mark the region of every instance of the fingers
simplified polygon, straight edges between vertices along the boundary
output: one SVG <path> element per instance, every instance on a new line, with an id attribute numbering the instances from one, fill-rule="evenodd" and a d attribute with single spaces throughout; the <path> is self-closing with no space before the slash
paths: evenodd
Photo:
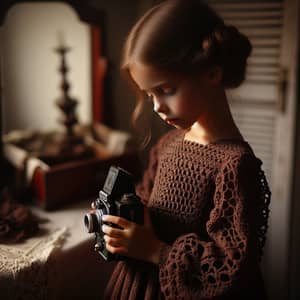
<path id="1" fill-rule="evenodd" d="M 125 248 L 121 246 L 119 246 L 115 247 L 108 244 L 106 244 L 106 247 L 107 251 L 108 251 L 113 254 L 123 255 L 127 255 L 127 252 Z"/>
<path id="2" fill-rule="evenodd" d="M 110 222 L 119 226 L 123 228 L 127 228 L 130 227 L 131 223 L 131 222 L 124 218 L 118 217 L 119 216 L 107 215 L 103 215 L 102 218 L 102 220 L 106 222 Z"/>
<path id="3" fill-rule="evenodd" d="M 104 233 L 110 236 L 111 237 L 113 237 L 118 238 L 123 236 L 123 230 L 119 229 L 106 225 L 102 225 L 102 228 L 101 228 L 103 232 Z"/>
<path id="4" fill-rule="evenodd" d="M 108 245 L 111 247 L 120 247 L 122 246 L 121 242 L 122 241 L 116 238 L 111 237 L 107 235 L 103 235 L 105 236 L 103 237 L 106 243 L 106 249 Z"/>
<path id="5" fill-rule="evenodd" d="M 120 227 L 121 229 L 110 226 L 104 223 L 101 228 L 104 234 L 103 237 L 106 243 L 106 249 L 111 253 L 116 254 L 123 255 L 127 256 L 129 251 L 129 247 L 131 240 L 133 236 L 136 231 L 136 224 L 125 219 L 117 216 L 109 215 L 102 216 L 102 220 L 108 223 L 111 223 Z"/>
<path id="6" fill-rule="evenodd" d="M 102 228 L 103 233 L 105 233 L 103 237 L 103 240 L 104 238 L 106 245 L 105 243 L 106 250 L 113 254 L 117 254 L 122 255 L 126 254 L 126 241 L 122 235 L 123 230 L 113 228 L 113 227 L 105 225 L 103 225 Z"/>

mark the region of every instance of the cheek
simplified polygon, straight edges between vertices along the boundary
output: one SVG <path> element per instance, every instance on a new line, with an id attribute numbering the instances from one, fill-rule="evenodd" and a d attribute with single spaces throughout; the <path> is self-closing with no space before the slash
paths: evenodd
<path id="1" fill-rule="evenodd" d="M 187 99 L 184 95 L 180 94 L 175 98 L 170 101 L 170 106 L 173 112 L 173 113 L 180 114 L 184 113 L 187 109 L 187 104 L 188 104 L 186 100 Z"/>
<path id="2" fill-rule="evenodd" d="M 192 101 L 192 99 L 190 98 L 184 98 L 187 100 L 179 102 L 176 108 L 178 112 L 183 114 L 187 116 L 191 116 L 196 113 L 196 110 L 198 110 L 199 104 L 197 101 Z"/>
<path id="3" fill-rule="evenodd" d="M 181 109 L 186 111 L 191 110 L 193 111 L 199 107 L 199 100 L 198 89 L 196 92 L 194 88 L 190 87 L 183 89 L 181 94 L 180 97 L 180 101 L 178 101 L 180 108 Z"/>

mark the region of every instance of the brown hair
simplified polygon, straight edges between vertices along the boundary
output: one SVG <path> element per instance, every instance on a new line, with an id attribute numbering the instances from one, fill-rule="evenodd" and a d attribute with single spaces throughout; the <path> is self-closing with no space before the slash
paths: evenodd
<path id="1" fill-rule="evenodd" d="M 214 10 L 201 0 L 167 0 L 155 6 L 143 15 L 134 26 L 130 32 L 125 43 L 121 68 L 131 81 L 129 70 L 132 63 L 138 62 L 148 65 L 163 71 L 174 72 L 187 75 L 202 71 L 212 66 L 219 66 L 222 70 L 222 83 L 225 88 L 231 88 L 238 87 L 243 81 L 245 77 L 246 61 L 251 52 L 252 48 L 249 39 L 244 35 L 238 31 L 236 27 L 225 25 L 223 20 Z M 143 105 L 142 97 L 140 97 L 132 118 L 137 118 Z"/>

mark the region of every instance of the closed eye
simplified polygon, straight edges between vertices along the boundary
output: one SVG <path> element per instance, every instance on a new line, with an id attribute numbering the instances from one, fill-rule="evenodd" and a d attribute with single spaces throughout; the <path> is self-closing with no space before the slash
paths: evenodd
<path id="1" fill-rule="evenodd" d="M 151 91 L 147 92 L 144 89 L 144 97 L 146 101 L 148 101 L 152 102 L 154 97 L 166 97 L 173 96 L 176 92 L 177 91 L 175 87 L 163 86 L 156 86 L 158 87 L 154 87 Z"/>
<path id="2" fill-rule="evenodd" d="M 159 96 L 171 96 L 175 94 L 176 90 L 176 88 L 174 87 L 158 87 L 154 89 L 156 90 L 155 91 L 158 95 Z"/>
<path id="3" fill-rule="evenodd" d="M 145 93 L 145 98 L 150 101 L 151 99 L 152 101 L 153 97 L 158 96 L 156 97 L 173 96 L 176 92 L 176 88 L 174 87 L 155 87 L 152 92 Z"/>

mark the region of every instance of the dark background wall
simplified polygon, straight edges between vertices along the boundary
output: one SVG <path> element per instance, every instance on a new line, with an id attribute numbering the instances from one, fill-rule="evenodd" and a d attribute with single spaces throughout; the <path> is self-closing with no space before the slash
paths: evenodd
<path id="1" fill-rule="evenodd" d="M 108 83 L 108 96 L 103 100 L 108 102 L 111 114 L 107 121 L 109 125 L 114 128 L 131 132 L 137 135 L 131 123 L 131 115 L 135 105 L 135 96 L 121 76 L 119 70 L 122 48 L 127 35 L 134 24 L 137 20 L 148 8 L 162 1 L 154 0 L 132 0 L 128 1 L 116 0 L 107 1 L 99 0 L 91 0 L 90 3 L 95 7 L 103 9 L 106 15 L 105 44 L 106 55 L 109 65 L 107 77 Z M 142 158 L 145 166 L 147 163 L 147 154 L 150 148 L 161 135 L 171 127 L 161 121 L 158 116 L 152 114 L 149 110 L 149 118 L 143 122 L 145 126 L 150 126 L 152 139 L 142 153 Z"/>

